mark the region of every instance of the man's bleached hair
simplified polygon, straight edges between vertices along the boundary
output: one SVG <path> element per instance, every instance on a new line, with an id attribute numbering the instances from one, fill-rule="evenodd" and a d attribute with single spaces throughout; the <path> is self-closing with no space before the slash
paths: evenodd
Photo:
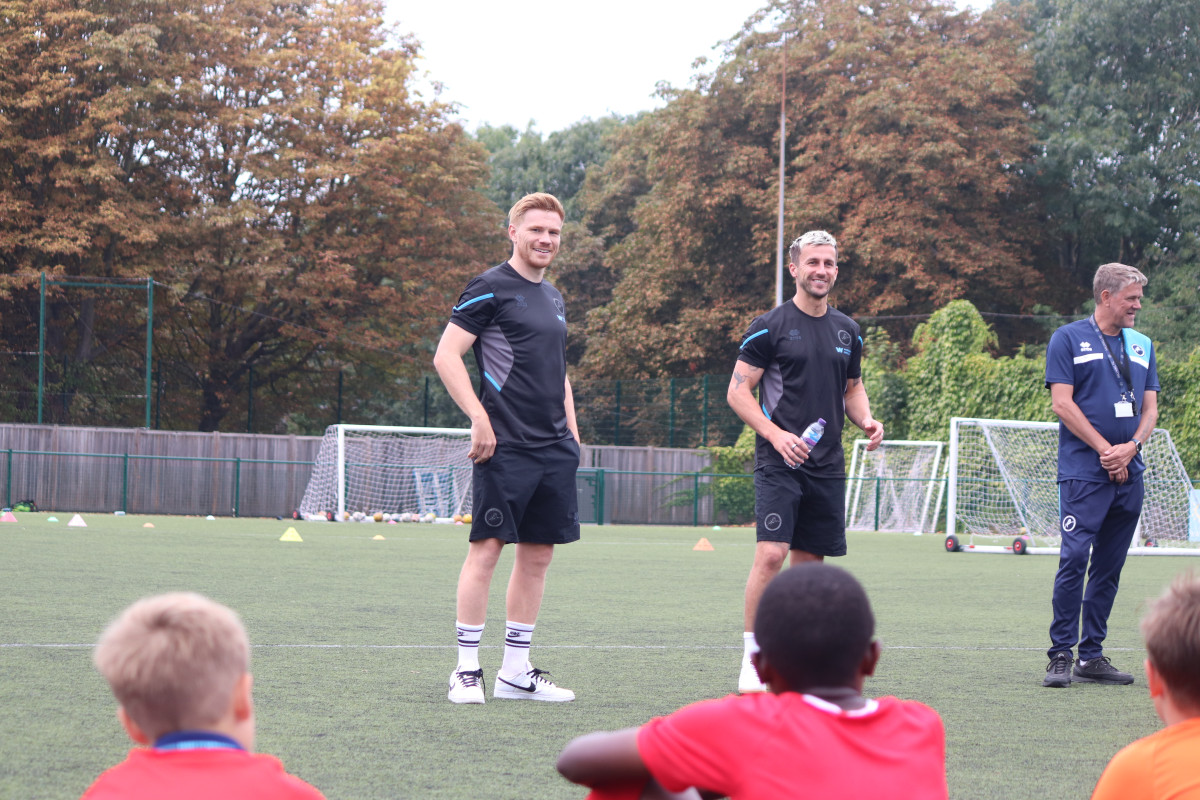
<path id="1" fill-rule="evenodd" d="M 805 246 L 828 245 L 835 247 L 835 259 L 838 253 L 838 246 L 835 238 L 828 232 L 821 230 L 813 230 L 805 233 L 793 241 L 789 249 L 789 258 L 791 263 L 795 264 L 799 262 L 800 254 Z"/>
<path id="2" fill-rule="evenodd" d="M 249 640 L 238 614 L 227 607 L 198 594 L 180 592 L 144 598 L 126 609 L 103 633 L 94 652 L 94 662 L 111 687 L 116 698 L 132 720 L 152 739 L 177 730 L 202 729 L 220 720 L 230 705 L 236 684 L 249 669 Z"/>
<path id="3" fill-rule="evenodd" d="M 1129 284 L 1135 282 L 1144 287 L 1148 281 L 1145 275 L 1134 267 L 1115 262 L 1105 264 L 1099 267 L 1095 274 L 1093 284 L 1094 299 L 1098 305 L 1101 301 L 1102 292 L 1107 290 L 1111 295 L 1115 295 Z"/>
<path id="4" fill-rule="evenodd" d="M 508 214 L 509 224 L 519 227 L 522 220 L 526 213 L 533 210 L 540 210 L 555 213 L 563 220 L 565 220 L 565 211 L 561 202 L 554 196 L 548 193 L 536 192 L 524 196 L 513 205 Z"/>

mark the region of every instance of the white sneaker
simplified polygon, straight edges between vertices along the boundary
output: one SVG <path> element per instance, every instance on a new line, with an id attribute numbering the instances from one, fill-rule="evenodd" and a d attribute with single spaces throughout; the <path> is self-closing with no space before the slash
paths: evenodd
<path id="1" fill-rule="evenodd" d="M 574 701 L 575 697 L 574 691 L 558 687 L 546 677 L 550 673 L 546 671 L 530 667 L 528 671 L 508 678 L 498 673 L 493 689 L 493 698 L 558 702 Z"/>
<path id="2" fill-rule="evenodd" d="M 485 689 L 482 669 L 471 671 L 455 671 L 450 676 L 448 698 L 451 702 L 458 704 L 485 704 Z"/>
<path id="3" fill-rule="evenodd" d="M 761 681 L 755 668 L 751 662 L 747 659 L 743 659 L 738 684 L 738 692 L 742 694 L 768 691 L 768 687 Z"/>

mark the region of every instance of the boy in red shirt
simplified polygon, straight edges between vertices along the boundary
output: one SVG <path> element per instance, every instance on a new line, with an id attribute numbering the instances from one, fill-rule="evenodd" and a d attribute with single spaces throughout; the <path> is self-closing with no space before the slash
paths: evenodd
<path id="1" fill-rule="evenodd" d="M 255 725 L 247 634 L 238 616 L 230 609 L 196 593 L 175 593 L 142 599 L 125 610 L 103 633 L 94 653 L 94 662 L 109 684 L 119 704 L 116 716 L 136 744 L 125 761 L 103 773 L 83 795 L 84 800 L 214 800 L 324 800 L 319 790 L 285 772 L 278 758 L 253 752 Z"/>
<path id="2" fill-rule="evenodd" d="M 881 649 L 874 637 L 874 618 L 865 591 L 853 576 L 838 567 L 817 562 L 795 565 L 772 580 L 760 599 L 754 632 L 761 651 L 754 657 L 755 668 L 770 691 L 696 703 L 638 728 L 589 734 L 569 742 L 556 765 L 567 779 L 592 788 L 593 800 L 670 796 L 772 800 L 776 798 L 834 798 L 886 796 L 894 800 L 947 798 L 944 728 L 937 712 L 919 703 L 887 697 L 876 700 L 862 697 L 863 680 L 873 674 Z"/>
<path id="3" fill-rule="evenodd" d="M 1093 800 L 1149 800 L 1153 798 L 1200 798 L 1200 676 L 1200 580 L 1192 573 L 1177 578 L 1151 607 L 1140 625 L 1149 656 L 1144 663 L 1149 691 L 1157 713 L 1167 727 L 1159 732 L 1136 741 L 1117 753 L 1105 769 L 1092 796 Z"/>

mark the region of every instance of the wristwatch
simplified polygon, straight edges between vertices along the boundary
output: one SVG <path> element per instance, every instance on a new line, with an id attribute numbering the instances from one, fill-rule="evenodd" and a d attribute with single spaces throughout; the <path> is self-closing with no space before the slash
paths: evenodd
<path id="1" fill-rule="evenodd" d="M 1143 446 L 1142 442 L 1135 437 L 1130 440 L 1135 444 L 1136 452 L 1140 454 L 1142 452 Z"/>

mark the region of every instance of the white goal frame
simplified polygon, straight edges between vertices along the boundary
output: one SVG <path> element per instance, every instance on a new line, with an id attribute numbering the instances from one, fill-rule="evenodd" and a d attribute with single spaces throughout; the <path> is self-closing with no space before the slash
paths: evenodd
<path id="1" fill-rule="evenodd" d="M 1057 473 L 1057 423 L 955 417 L 950 420 L 950 442 L 948 464 L 946 550 L 1058 554 L 1059 527 Z M 1143 448 L 1145 491 L 1142 515 L 1129 544 L 1130 555 L 1200 555 L 1200 503 L 1168 431 L 1157 427 Z M 1002 444 L 994 434 L 1000 430 L 1030 431 L 1029 458 L 1019 464 L 1006 462 Z M 978 431 L 967 436 L 976 440 L 981 433 L 990 461 L 986 466 L 996 471 L 988 480 L 980 480 L 982 465 L 976 461 L 963 464 L 963 431 Z M 971 483 L 979 485 L 984 498 L 977 506 L 987 506 L 988 512 L 964 510 L 964 499 L 971 493 Z M 976 538 L 985 542 L 1008 539 L 1008 545 L 977 544 Z M 1169 546 L 1174 541 L 1193 546 Z M 1038 540 L 1046 542 L 1050 546 L 1038 546 Z M 962 537 L 969 537 L 969 543 L 961 543 Z"/>
<path id="2" fill-rule="evenodd" d="M 884 440 L 875 451 L 868 451 L 869 439 L 857 439 L 854 443 L 846 493 L 846 528 L 865 529 L 855 511 L 869 506 L 881 523 L 877 529 L 872 521 L 871 530 L 912 533 L 916 535 L 935 532 L 945 484 L 942 478 L 944 442 L 925 440 Z M 888 508 L 887 514 L 881 512 L 876 505 Z M 900 457 L 888 459 L 892 453 Z"/>
<path id="3" fill-rule="evenodd" d="M 299 512 L 306 519 L 320 517 L 331 511 L 336 521 L 344 521 L 350 512 L 398 512 L 433 513 L 440 519 L 471 511 L 471 464 L 467 457 L 470 447 L 470 429 L 338 424 L 327 427 Z M 376 474 L 384 475 L 377 488 L 350 487 L 351 479 Z M 404 440 L 424 440 L 431 446 L 415 459 L 400 443 Z M 348 460 L 347 451 L 351 449 L 359 452 Z"/>

